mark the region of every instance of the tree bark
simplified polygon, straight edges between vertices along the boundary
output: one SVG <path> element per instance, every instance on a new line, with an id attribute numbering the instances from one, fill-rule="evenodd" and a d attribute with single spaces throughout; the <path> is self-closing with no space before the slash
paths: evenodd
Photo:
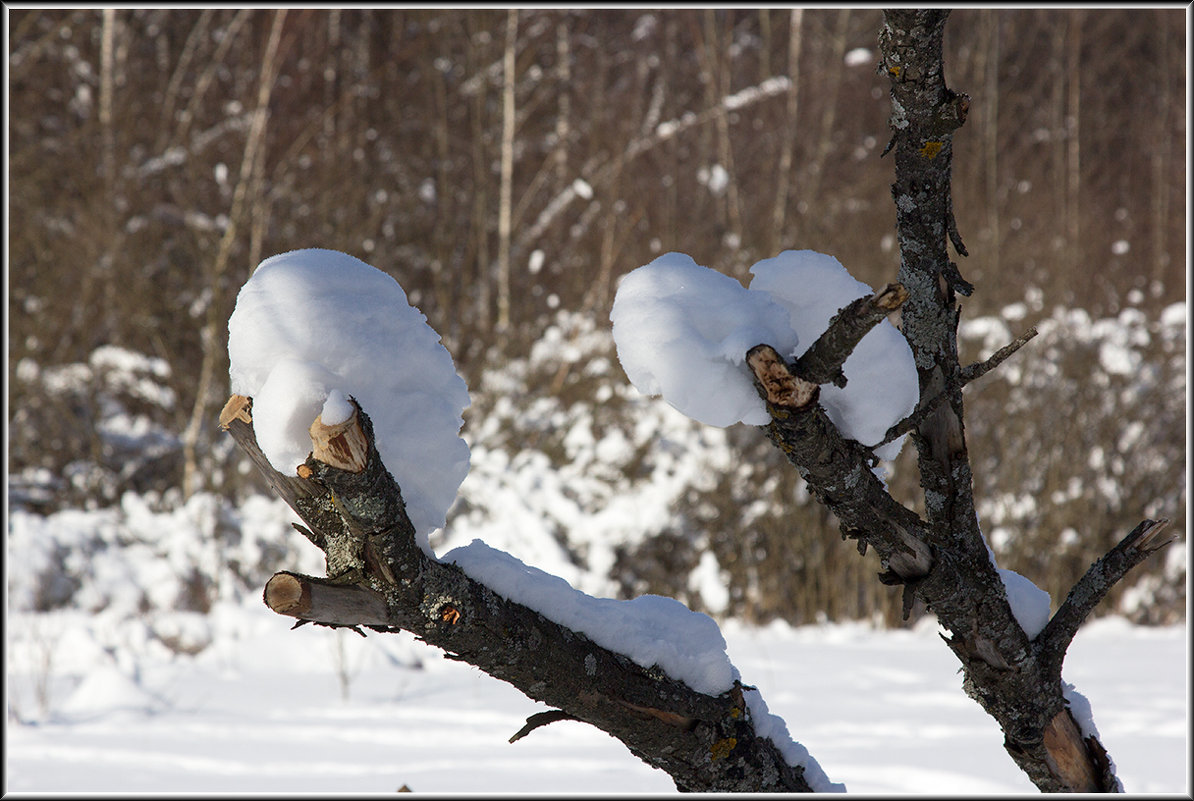
<path id="1" fill-rule="evenodd" d="M 947 10 L 887 10 L 880 40 L 883 67 L 892 80 L 892 140 L 885 151 L 895 150 L 895 182 L 892 187 L 901 252 L 900 282 L 909 292 L 901 310 L 902 329 L 913 352 L 922 393 L 912 432 L 924 491 L 926 520 L 894 501 L 870 470 L 871 451 L 839 435 L 817 406 L 815 384 L 830 383 L 857 340 L 827 332 L 811 349 L 820 351 L 815 373 L 805 364 L 785 365 L 767 345 L 753 348 L 747 357 L 773 420 L 765 431 L 803 475 L 813 493 L 837 515 L 844 535 L 876 548 L 887 569 L 880 580 L 905 584 L 905 615 L 919 598 L 950 633 L 946 641 L 962 664 L 964 689 L 1001 725 L 1007 752 L 1043 791 L 1115 791 L 1121 789 L 1099 740 L 1083 734 L 1068 709 L 1060 677 L 1064 653 L 1081 622 L 1116 580 L 1167 542 L 1157 534 L 1168 521 L 1145 521 L 1081 579 L 1044 631 L 1031 641 L 1015 618 L 976 518 L 963 420 L 962 385 L 990 367 L 961 368 L 955 332 L 960 315 L 955 296 L 973 291 L 948 256 L 949 242 L 961 256 L 967 254 L 953 217 L 950 186 L 953 132 L 964 123 L 970 98 L 947 89 L 943 74 L 942 41 Z M 1024 343 L 1017 342 L 1000 352 L 1000 361 Z M 843 311 L 835 322 L 854 316 Z"/>
<path id="2" fill-rule="evenodd" d="M 798 121 L 798 92 L 800 72 L 799 64 L 803 38 L 803 9 L 796 8 L 790 11 L 789 30 L 788 74 L 790 81 L 786 99 L 785 114 L 786 134 L 783 138 L 776 177 L 777 184 L 770 229 L 771 244 L 767 251 L 774 253 L 781 249 L 779 244 L 785 241 L 785 222 L 787 218 L 788 193 Z"/>
<path id="3" fill-rule="evenodd" d="M 758 736 L 743 693 L 758 691 L 738 683 L 717 697 L 699 693 L 656 667 L 644 667 L 525 606 L 505 598 L 450 564 L 431 558 L 418 547 L 400 492 L 377 453 L 370 420 L 354 401 L 355 415 L 338 426 L 312 425 L 312 454 L 294 477 L 275 472 L 255 442 L 251 398 L 232 396 L 221 415 L 221 425 L 262 471 L 273 488 L 306 523 L 298 529 L 327 554 L 327 579 L 286 572 L 276 573 L 265 586 L 264 601 L 274 612 L 321 625 L 383 631 L 406 630 L 447 653 L 517 687 L 529 697 L 560 710 L 527 722 L 530 728 L 561 718 L 588 722 L 622 741 L 639 759 L 670 774 L 681 791 L 730 792 L 811 791 L 802 767 L 788 765 L 774 741 Z"/>

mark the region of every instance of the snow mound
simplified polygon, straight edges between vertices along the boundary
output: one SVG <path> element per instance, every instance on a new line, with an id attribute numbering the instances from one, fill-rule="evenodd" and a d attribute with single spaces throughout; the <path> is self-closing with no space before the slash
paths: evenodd
<path id="1" fill-rule="evenodd" d="M 696 264 L 689 255 L 669 252 L 622 278 L 610 313 L 618 357 L 633 385 L 645 394 L 660 395 L 679 411 L 703 423 L 724 427 L 740 422 L 756 425 L 766 424 L 770 418 L 756 392 L 744 361 L 747 350 L 764 341 L 787 353 L 797 342 L 787 323 L 785 310 L 764 294 L 751 292 L 733 278 Z"/>
<path id="2" fill-rule="evenodd" d="M 276 255 L 262 262 L 241 290 L 228 324 L 231 391 L 253 398 L 254 427 L 263 452 L 277 471 L 292 475 L 310 452 L 309 425 L 323 411 L 335 416 L 345 414 L 346 397 L 355 397 L 372 421 L 379 454 L 400 487 L 422 547 L 428 552 L 427 535 L 445 524 L 445 516 L 468 469 L 469 449 L 459 435 L 469 398 L 464 381 L 457 375 L 452 359 L 423 314 L 409 304 L 401 286 L 391 276 L 345 253 L 322 249 L 303 249 Z"/>
<path id="3" fill-rule="evenodd" d="M 660 395 L 679 411 L 703 423 L 724 427 L 737 423 L 765 425 L 770 419 L 756 391 L 744 356 L 753 345 L 768 343 L 790 360 L 801 356 L 825 330 L 831 318 L 849 302 L 872 293 L 871 287 L 853 278 L 834 257 L 808 250 L 790 250 L 755 264 L 749 289 L 725 275 L 699 265 L 685 253 L 667 253 L 622 278 L 610 315 L 618 356 L 631 383 L 646 395 Z M 843 435 L 869 446 L 881 441 L 889 427 L 913 411 L 919 397 L 919 383 L 911 350 L 901 333 L 884 320 L 864 337 L 843 366 L 847 387 L 822 386 L 819 402 Z M 880 458 L 893 459 L 902 445 L 902 438 L 876 451 Z"/>
<path id="4" fill-rule="evenodd" d="M 890 427 L 913 411 L 919 399 L 919 381 L 911 349 L 902 334 L 885 319 L 864 336 L 842 367 L 848 383 L 845 387 L 822 385 L 819 400 L 829 418 L 845 436 L 869 446 L 881 441 Z M 871 286 L 852 277 L 835 257 L 809 250 L 787 250 L 775 257 L 762 260 L 752 267 L 751 291 L 764 291 L 789 311 L 789 322 L 799 344 L 788 358 L 797 358 L 804 354 L 826 328 L 837 311 L 858 298 L 873 294 Z M 902 439 L 875 451 L 880 458 L 892 459 L 899 453 Z"/>

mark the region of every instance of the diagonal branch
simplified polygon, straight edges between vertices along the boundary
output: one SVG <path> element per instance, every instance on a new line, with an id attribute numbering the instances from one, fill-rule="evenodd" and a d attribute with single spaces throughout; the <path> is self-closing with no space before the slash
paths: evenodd
<path id="1" fill-rule="evenodd" d="M 1130 570 L 1173 541 L 1177 534 L 1161 535 L 1169 523 L 1168 519 L 1152 520 L 1146 518 L 1105 555 L 1092 565 L 1070 591 L 1066 599 L 1037 638 L 1037 649 L 1047 666 L 1059 676 L 1064 655 L 1080 626 L 1116 583 L 1122 579 Z"/>
<path id="2" fill-rule="evenodd" d="M 747 354 L 747 361 L 753 372 L 757 391 L 767 404 L 771 422 L 764 427 L 768 436 L 798 470 L 814 494 L 838 517 L 844 535 L 856 538 L 874 547 L 890 573 L 889 580 L 894 583 L 915 580 L 927 574 L 933 562 L 924 522 L 914 513 L 892 499 L 870 465 L 871 451 L 859 443 L 843 438 L 807 388 L 817 386 L 797 376 L 795 368 L 787 364 L 770 345 L 757 345 Z"/>
<path id="3" fill-rule="evenodd" d="M 795 363 L 795 372 L 807 381 L 817 384 L 832 384 L 843 388 L 847 382 L 841 367 L 862 338 L 889 314 L 899 309 L 908 297 L 908 291 L 899 283 L 890 283 L 879 292 L 859 298 L 842 308 L 830 321 L 825 331 Z"/>
<path id="4" fill-rule="evenodd" d="M 220 422 L 307 526 L 309 538 L 326 551 L 328 579 L 283 572 L 270 579 L 263 594 L 267 605 L 280 614 L 326 625 L 409 631 L 447 653 L 513 685 L 530 697 L 615 736 L 648 765 L 665 770 L 683 791 L 811 791 L 802 767 L 788 764 L 774 740 L 758 735 L 740 681 L 717 697 L 699 692 L 656 666 L 643 666 L 524 605 L 512 601 L 470 577 L 458 565 L 438 561 L 418 547 L 399 489 L 378 455 L 369 418 L 353 400 L 355 412 L 347 424 L 331 427 L 313 424 L 313 451 L 296 476 L 284 476 L 273 470 L 255 439 L 250 398 L 233 396 Z M 330 465 L 313 454 L 344 464 L 347 469 Z"/>

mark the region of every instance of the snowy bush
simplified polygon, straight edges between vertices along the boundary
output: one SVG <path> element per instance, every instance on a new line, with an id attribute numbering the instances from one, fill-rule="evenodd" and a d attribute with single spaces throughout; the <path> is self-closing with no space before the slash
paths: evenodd
<path id="1" fill-rule="evenodd" d="M 1150 320 L 1138 308 L 1128 307 L 1115 317 L 1093 320 L 1084 310 L 1057 308 L 1036 323 L 1039 335 L 1009 361 L 967 389 L 967 427 L 974 465 L 978 513 L 1000 563 L 1028 576 L 1059 600 L 1089 565 L 1127 533 L 1141 517 L 1170 518 L 1176 531 L 1185 528 L 1186 303 L 1177 303 Z M 1111 594 L 1102 611 L 1120 610 L 1139 622 L 1171 622 L 1184 616 L 1185 550 L 1174 546 L 1164 558 L 1147 561 Z M 1024 304 L 1013 304 L 1002 315 L 963 320 L 958 333 L 965 357 L 983 359 L 1026 327 Z"/>
<path id="2" fill-rule="evenodd" d="M 44 367 L 26 357 L 15 365 L 12 393 L 13 415 L 9 425 L 10 467 L 17 475 L 10 477 L 10 497 L 14 502 L 46 510 L 113 503 L 126 491 L 165 490 L 174 479 L 181 446 L 175 416 L 175 396 L 170 387 L 171 369 L 165 360 L 106 344 L 94 350 L 86 362 Z"/>
<path id="3" fill-rule="evenodd" d="M 218 600 L 236 603 L 259 594 L 261 585 L 280 565 L 321 568 L 321 554 L 294 533 L 289 524 L 294 517 L 282 501 L 254 495 L 236 508 L 219 496 L 200 492 L 181 504 L 173 492 L 164 501 L 152 493 L 124 493 L 120 505 L 92 511 L 67 509 L 44 516 L 26 510 L 14 509 L 9 517 L 8 562 L 22 567 L 9 573 L 8 602 L 11 610 L 28 611 L 75 608 L 92 613 L 102 613 L 119 620 L 178 612 L 207 613 Z"/>

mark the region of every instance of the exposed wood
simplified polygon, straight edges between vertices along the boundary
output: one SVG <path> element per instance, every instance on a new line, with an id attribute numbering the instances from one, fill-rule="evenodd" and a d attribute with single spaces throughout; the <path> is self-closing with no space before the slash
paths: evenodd
<path id="1" fill-rule="evenodd" d="M 1086 744 L 1069 710 L 1063 708 L 1050 722 L 1044 731 L 1043 742 L 1055 770 L 1067 787 L 1076 792 L 1097 792 L 1101 790 L 1099 778 L 1094 766 L 1089 758 Z"/>
<path id="2" fill-rule="evenodd" d="M 304 620 L 326 624 L 349 626 L 386 626 L 389 619 L 385 598 L 378 593 L 353 585 L 338 585 L 322 580 L 287 572 L 281 572 L 274 575 L 266 584 L 263 597 L 266 605 L 276 613 Z"/>
<path id="3" fill-rule="evenodd" d="M 219 417 L 219 425 L 222 430 L 227 431 L 231 422 L 235 419 L 247 424 L 252 424 L 251 411 L 251 401 L 247 396 L 232 394 L 228 400 L 222 410 Z"/>
<path id="4" fill-rule="evenodd" d="M 807 381 L 795 375 L 775 349 L 765 344 L 759 344 L 748 351 L 746 357 L 747 364 L 753 372 L 758 383 L 764 389 L 762 396 L 769 404 L 794 410 L 801 409 L 816 401 L 819 394 L 819 385 L 813 382 Z"/>
<path id="5" fill-rule="evenodd" d="M 309 432 L 312 442 L 312 454 L 315 459 L 338 469 L 358 473 L 364 470 L 367 456 L 368 444 L 364 434 L 359 424 L 359 418 L 354 408 L 353 413 L 344 421 L 329 425 L 324 423 L 321 415 L 310 425 Z"/>

